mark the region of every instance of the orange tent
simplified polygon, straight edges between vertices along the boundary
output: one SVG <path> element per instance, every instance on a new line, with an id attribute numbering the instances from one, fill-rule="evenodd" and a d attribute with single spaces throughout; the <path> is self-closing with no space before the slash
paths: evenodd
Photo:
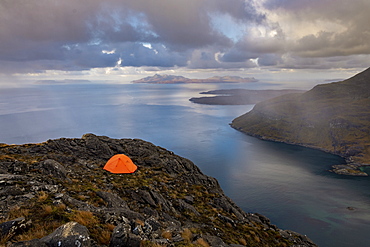
<path id="1" fill-rule="evenodd" d="M 115 155 L 108 160 L 103 169 L 104 169 L 111 172 L 112 173 L 132 173 L 136 171 L 137 169 L 137 167 L 132 161 L 129 157 L 123 154 L 119 154 Z"/>

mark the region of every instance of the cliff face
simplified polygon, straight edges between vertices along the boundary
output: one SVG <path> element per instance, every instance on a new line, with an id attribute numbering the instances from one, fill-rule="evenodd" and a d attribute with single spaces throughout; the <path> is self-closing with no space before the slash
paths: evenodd
<path id="1" fill-rule="evenodd" d="M 315 246 L 307 237 L 288 231 L 284 231 L 271 224 L 267 218 L 258 214 L 248 214 L 244 212 L 227 197 L 223 193 L 216 180 L 203 174 L 192 162 L 167 150 L 144 141 L 135 139 L 112 139 L 87 133 L 80 139 L 57 139 L 38 144 L 14 145 L 0 144 L 0 246 L 77 246 L 238 246 L 234 244 L 253 246 Z M 134 174 L 112 174 L 102 169 L 107 160 L 116 153 L 127 154 L 139 168 Z"/>
<path id="2" fill-rule="evenodd" d="M 252 111 L 234 119 L 231 126 L 247 134 L 264 139 L 306 146 L 324 150 L 345 157 L 351 163 L 370 164 L 370 68 L 353 77 L 343 81 L 315 86 L 312 90 L 302 94 L 294 94 L 286 95 L 262 102 L 256 105 Z"/>

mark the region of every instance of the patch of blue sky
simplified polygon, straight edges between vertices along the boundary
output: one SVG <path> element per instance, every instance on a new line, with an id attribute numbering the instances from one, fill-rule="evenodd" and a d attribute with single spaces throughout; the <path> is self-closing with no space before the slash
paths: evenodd
<path id="1" fill-rule="evenodd" d="M 144 13 L 136 12 L 132 12 L 126 17 L 125 21 L 130 25 L 137 31 L 141 33 L 143 33 L 147 36 L 155 37 L 159 37 L 159 35 L 152 30 L 151 26 L 148 21 L 146 16 Z"/>
<path id="2" fill-rule="evenodd" d="M 221 13 L 213 13 L 209 15 L 211 22 L 212 28 L 218 32 L 221 33 L 230 39 L 234 42 L 237 42 L 246 34 L 247 26 L 246 24 L 236 20 L 231 16 L 227 14 Z"/>

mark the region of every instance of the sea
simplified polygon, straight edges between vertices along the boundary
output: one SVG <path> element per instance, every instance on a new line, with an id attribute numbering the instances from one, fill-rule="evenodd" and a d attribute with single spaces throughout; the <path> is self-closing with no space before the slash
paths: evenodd
<path id="1" fill-rule="evenodd" d="M 62 83 L 53 85 L 43 84 L 33 84 L 0 89 L 0 142 L 10 144 L 36 143 L 62 137 L 79 138 L 86 133 L 108 136 L 112 138 L 139 138 L 161 146 L 193 161 L 205 174 L 216 178 L 227 196 L 246 212 L 263 214 L 281 229 L 288 229 L 306 235 L 320 246 L 332 247 L 369 246 L 370 218 L 370 178 L 338 175 L 328 171 L 332 165 L 345 163 L 342 158 L 328 153 L 298 146 L 261 140 L 246 135 L 228 126 L 233 119 L 251 110 L 254 105 L 231 106 L 194 104 L 188 100 L 192 97 L 200 97 L 200 92 L 218 89 L 240 88 L 253 89 L 282 89 L 282 85 L 260 82 L 256 83 L 232 84 L 178 84 L 168 85 L 158 84 L 102 83 L 78 84 Z"/>

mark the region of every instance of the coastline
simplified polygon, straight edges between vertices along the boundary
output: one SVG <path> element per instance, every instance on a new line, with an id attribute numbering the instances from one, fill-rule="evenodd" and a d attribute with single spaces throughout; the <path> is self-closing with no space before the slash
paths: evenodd
<path id="1" fill-rule="evenodd" d="M 345 159 L 345 164 L 340 164 L 332 165 L 330 169 L 328 171 L 339 175 L 356 176 L 365 177 L 370 175 L 365 172 L 360 169 L 363 167 L 370 166 L 370 164 L 354 163 L 356 162 L 351 161 L 352 157 L 350 155 L 349 157 L 330 151 L 330 150 L 311 145 L 304 144 L 290 141 L 285 141 L 279 140 L 272 138 L 267 137 L 254 134 L 250 132 L 247 132 L 233 125 L 233 123 L 228 124 L 236 130 L 241 132 L 249 136 L 257 138 L 261 140 L 274 142 L 283 143 L 291 145 L 295 145 L 307 148 L 309 148 L 321 151 L 335 155 L 337 155 Z"/>

